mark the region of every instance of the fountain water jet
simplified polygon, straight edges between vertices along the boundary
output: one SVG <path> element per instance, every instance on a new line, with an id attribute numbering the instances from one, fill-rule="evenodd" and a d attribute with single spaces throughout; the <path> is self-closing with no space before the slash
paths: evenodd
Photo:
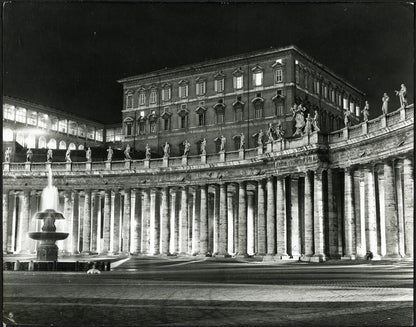
<path id="1" fill-rule="evenodd" d="M 41 209 L 42 211 L 35 214 L 34 219 L 39 219 L 44 220 L 44 224 L 42 228 L 42 232 L 32 232 L 28 233 L 29 237 L 35 240 L 39 241 L 37 248 L 37 261 L 57 261 L 58 253 L 58 246 L 54 243 L 59 240 L 63 240 L 67 238 L 69 234 L 68 233 L 56 232 L 55 220 L 60 219 L 65 219 L 63 215 L 57 211 L 59 200 L 59 196 L 57 188 L 52 184 L 52 172 L 49 166 L 48 175 L 48 185 L 43 189 L 41 199 Z"/>

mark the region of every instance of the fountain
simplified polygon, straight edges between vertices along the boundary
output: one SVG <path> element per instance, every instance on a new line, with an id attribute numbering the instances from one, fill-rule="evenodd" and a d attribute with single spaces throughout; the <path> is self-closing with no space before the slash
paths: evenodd
<path id="1" fill-rule="evenodd" d="M 59 200 L 58 190 L 52 183 L 52 172 L 49 166 L 48 175 L 48 185 L 43 189 L 41 197 L 41 211 L 35 214 L 34 219 L 38 219 L 45 220 L 41 232 L 28 232 L 29 237 L 39 242 L 37 248 L 37 261 L 57 261 L 58 253 L 58 246 L 54 243 L 59 240 L 63 240 L 67 238 L 69 234 L 61 232 L 56 232 L 55 220 L 60 219 L 65 219 L 63 215 L 57 211 Z"/>

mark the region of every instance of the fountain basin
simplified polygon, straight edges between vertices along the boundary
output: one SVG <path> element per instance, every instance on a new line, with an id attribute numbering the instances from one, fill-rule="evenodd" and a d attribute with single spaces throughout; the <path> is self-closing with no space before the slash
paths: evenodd
<path id="1" fill-rule="evenodd" d="M 30 232 L 28 234 L 30 238 L 35 240 L 40 241 L 50 240 L 54 242 L 59 240 L 63 240 L 67 238 L 69 234 L 70 233 L 58 232 Z"/>

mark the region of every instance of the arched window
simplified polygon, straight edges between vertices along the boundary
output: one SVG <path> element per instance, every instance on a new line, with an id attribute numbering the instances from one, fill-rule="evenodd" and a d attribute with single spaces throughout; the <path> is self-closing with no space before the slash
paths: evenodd
<path id="1" fill-rule="evenodd" d="M 36 147 L 36 143 L 35 136 L 33 135 L 28 135 L 26 138 L 26 139 L 25 143 L 27 148 L 34 148 Z"/>
<path id="2" fill-rule="evenodd" d="M 66 142 L 62 140 L 59 142 L 59 149 L 66 149 Z"/>
<path id="3" fill-rule="evenodd" d="M 85 145 L 81 144 L 78 146 L 78 150 L 84 150 L 84 146 Z"/>
<path id="4" fill-rule="evenodd" d="M 198 126 L 204 126 L 205 124 L 205 120 L 206 108 L 202 106 L 199 106 L 195 111 L 198 116 Z"/>
<path id="5" fill-rule="evenodd" d="M 124 119 L 125 131 L 125 135 L 130 136 L 133 134 L 133 118 L 129 117 L 128 117 Z"/>
<path id="6" fill-rule="evenodd" d="M 225 106 L 222 99 L 221 99 L 214 105 L 214 109 L 216 112 L 216 123 L 219 124 L 223 124 L 225 120 Z"/>
<path id="7" fill-rule="evenodd" d="M 257 94 L 257 95 L 252 101 L 253 104 L 255 109 L 255 117 L 256 119 L 261 118 L 263 117 L 264 99 L 262 98 L 260 93 Z"/>
<path id="8" fill-rule="evenodd" d="M 52 138 L 52 139 L 49 140 L 47 147 L 50 149 L 56 149 L 57 147 L 56 140 Z"/>
<path id="9" fill-rule="evenodd" d="M 44 136 L 40 136 L 38 142 L 38 148 L 42 149 L 45 148 L 46 148 L 46 140 Z"/>
<path id="10" fill-rule="evenodd" d="M 180 110 L 178 111 L 179 119 L 179 128 L 187 128 L 188 118 L 189 111 L 188 110 L 186 104 L 182 104 Z"/>
<path id="11" fill-rule="evenodd" d="M 13 141 L 13 133 L 12 129 L 8 128 L 4 128 L 6 129 L 3 129 L 3 141 L 7 142 L 12 141 Z"/>
<path id="12" fill-rule="evenodd" d="M 242 121 L 243 119 L 243 114 L 244 102 L 242 102 L 241 97 L 242 96 L 238 96 L 236 101 L 232 104 L 235 112 L 235 121 Z"/>
<path id="13" fill-rule="evenodd" d="M 76 150 L 76 145 L 74 143 L 70 143 L 68 147 L 68 149 L 72 150 Z"/>
<path id="14" fill-rule="evenodd" d="M 163 130 L 168 131 L 166 130 L 170 130 L 170 118 L 172 114 L 170 112 L 168 107 L 165 107 L 163 112 L 161 116 L 161 117 L 163 120 Z"/>

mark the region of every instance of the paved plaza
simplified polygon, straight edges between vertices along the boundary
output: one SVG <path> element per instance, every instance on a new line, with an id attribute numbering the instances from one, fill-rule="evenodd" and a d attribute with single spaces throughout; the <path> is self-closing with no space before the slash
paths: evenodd
<path id="1" fill-rule="evenodd" d="M 178 325 L 212 326 L 218 325 L 331 326 L 413 326 L 413 262 L 345 262 L 337 261 L 322 263 L 273 263 L 249 262 L 233 259 L 216 260 L 201 258 L 142 258 L 122 259 L 113 265 L 113 270 L 96 275 L 87 275 L 83 272 L 4 272 L 4 315 L 13 314 L 13 319 L 17 324 L 65 326 L 123 326 Z"/>

